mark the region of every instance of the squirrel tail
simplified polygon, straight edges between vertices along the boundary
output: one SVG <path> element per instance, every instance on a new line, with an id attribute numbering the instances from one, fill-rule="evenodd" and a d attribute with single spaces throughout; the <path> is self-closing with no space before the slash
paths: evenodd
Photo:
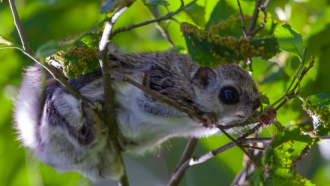
<path id="1" fill-rule="evenodd" d="M 17 98 L 15 101 L 15 108 L 14 113 L 15 127 L 17 130 L 19 135 L 19 139 L 24 143 L 24 145 L 29 147 L 33 149 L 37 148 L 38 142 L 38 135 L 37 133 L 41 118 L 42 113 L 43 101 L 46 99 L 40 99 L 44 94 L 41 88 L 43 83 L 43 74 L 39 65 L 34 65 L 26 69 L 26 73 L 24 75 L 20 90 L 19 90 Z"/>

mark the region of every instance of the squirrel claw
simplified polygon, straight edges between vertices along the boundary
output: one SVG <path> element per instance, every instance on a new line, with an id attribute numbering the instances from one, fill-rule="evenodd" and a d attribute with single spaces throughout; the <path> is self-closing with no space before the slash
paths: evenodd
<path id="1" fill-rule="evenodd" d="M 211 129 L 217 125 L 218 121 L 218 119 L 215 113 L 205 113 L 201 116 L 207 120 L 204 124 L 203 122 L 203 127 L 207 129 Z"/>

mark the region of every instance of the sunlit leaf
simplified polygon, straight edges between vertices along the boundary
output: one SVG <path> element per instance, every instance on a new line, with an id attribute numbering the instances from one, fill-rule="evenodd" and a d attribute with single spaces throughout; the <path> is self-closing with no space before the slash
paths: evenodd
<path id="1" fill-rule="evenodd" d="M 313 143 L 315 140 L 308 135 L 303 135 L 301 132 L 299 127 L 291 127 L 290 129 L 285 131 L 286 132 L 279 133 L 277 134 L 271 144 L 272 147 L 274 148 L 280 146 L 280 145 L 289 141 L 298 141 L 309 144 Z"/>
<path id="2" fill-rule="evenodd" d="M 311 182 L 312 181 L 306 178 L 303 178 L 300 174 L 296 173 L 292 178 L 285 178 L 277 176 L 276 175 L 273 179 L 273 185 L 290 186 L 317 186 Z"/>
<path id="3" fill-rule="evenodd" d="M 47 56 L 51 55 L 56 52 L 61 50 L 62 48 L 59 43 L 60 42 L 53 40 L 51 40 L 46 43 L 42 45 L 37 49 L 36 54 L 36 55 L 41 56 Z"/>
<path id="4" fill-rule="evenodd" d="M 215 7 L 214 8 L 211 14 L 211 16 L 208 22 L 205 27 L 206 27 L 206 31 L 211 25 L 216 25 L 222 20 L 227 20 L 235 11 L 228 3 L 226 0 L 219 0 Z"/>
<path id="5" fill-rule="evenodd" d="M 302 105 L 304 110 L 306 110 L 309 115 L 313 118 L 314 132 L 318 135 L 330 135 L 330 91 L 325 91 L 318 94 L 307 97 L 304 101 L 303 105 Z"/>
<path id="6" fill-rule="evenodd" d="M 274 70 L 273 70 L 271 74 L 265 76 L 264 79 L 259 83 L 263 84 L 270 83 L 274 83 L 279 81 L 288 80 L 290 79 L 290 76 L 286 74 L 286 71 L 285 73 L 284 68 L 279 66 L 278 69 Z M 276 67 L 278 66 L 277 64 Z"/>
<path id="7" fill-rule="evenodd" d="M 270 103 L 269 99 L 266 95 L 262 95 L 260 99 L 261 103 L 269 105 Z"/>
<path id="8" fill-rule="evenodd" d="M 297 56 L 301 59 L 302 59 L 303 55 L 303 43 L 302 36 L 293 30 L 290 25 L 286 24 L 280 26 L 276 29 L 275 36 L 277 38 L 280 48 L 293 54 Z"/>
<path id="9" fill-rule="evenodd" d="M 189 53 L 191 54 L 193 60 L 203 66 L 214 68 L 221 64 L 226 64 L 236 62 L 243 60 L 247 58 L 256 57 L 260 57 L 264 59 L 268 59 L 275 55 L 278 51 L 278 47 L 277 43 L 276 38 L 272 37 L 252 38 L 242 38 L 244 37 L 238 39 L 234 37 L 220 37 L 219 35 L 213 34 L 207 31 L 200 30 L 196 27 L 187 23 L 181 23 L 181 30 L 183 33 L 185 38 Z"/>
<path id="10" fill-rule="evenodd" d="M 205 20 L 204 16 L 205 12 L 205 7 L 195 4 L 193 4 L 186 9 L 185 10 L 186 13 L 190 16 L 194 23 L 198 25 L 199 26 L 203 27 L 205 24 Z"/>
<path id="11" fill-rule="evenodd" d="M 145 5 L 152 6 L 162 5 L 166 7 L 170 5 L 169 4 L 166 0 L 151 0 L 147 2 L 146 1 Z"/>

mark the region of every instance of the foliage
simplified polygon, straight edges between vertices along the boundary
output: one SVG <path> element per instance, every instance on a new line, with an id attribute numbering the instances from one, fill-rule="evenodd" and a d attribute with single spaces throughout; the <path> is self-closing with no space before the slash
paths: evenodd
<path id="1" fill-rule="evenodd" d="M 90 31 L 76 38 L 68 39 L 67 41 L 63 41 L 58 44 L 63 50 L 58 51 L 50 56 L 47 61 L 50 63 L 60 63 L 61 68 L 66 76 L 70 78 L 78 77 L 79 75 L 88 73 L 92 72 L 95 67 L 99 65 L 98 59 L 96 58 L 98 51 L 98 46 L 100 38 L 102 34 L 100 31 Z"/>
<path id="2" fill-rule="evenodd" d="M 313 119 L 314 133 L 320 136 L 329 136 L 330 132 L 330 119 L 329 121 L 330 115 L 329 109 L 330 107 L 330 91 L 325 91 L 318 94 L 309 96 L 305 99 L 303 101 L 303 109 L 307 111 L 307 112 Z"/>
<path id="3" fill-rule="evenodd" d="M 277 100 L 294 99 L 272 114 L 276 116 L 278 121 L 260 132 L 260 137 L 273 137 L 273 141 L 266 146 L 264 153 L 255 161 L 264 166 L 261 170 L 256 170 L 250 178 L 249 183 L 255 185 L 264 185 L 268 183 L 275 185 L 330 185 L 330 179 L 326 173 L 329 163 L 325 157 L 321 157 L 315 144 L 320 139 L 310 136 L 300 123 L 306 123 L 318 137 L 329 135 L 329 104 L 330 86 L 327 80 L 330 67 L 329 58 L 330 40 L 327 36 L 330 30 L 330 3 L 325 0 L 313 1 L 309 0 L 303 1 L 270 1 L 265 11 L 265 16 L 260 10 L 254 29 L 264 24 L 263 29 L 245 38 L 242 27 L 244 22 L 247 33 L 254 9 L 255 1 L 240 1 L 244 20 L 242 20 L 236 1 L 225 0 L 213 1 L 204 1 L 200 0 L 170 19 L 159 23 L 164 32 L 160 33 L 153 24 L 144 26 L 116 35 L 112 41 L 130 53 L 148 50 L 174 50 L 191 54 L 194 61 L 204 66 L 215 67 L 219 64 L 238 62 L 242 63 L 247 58 L 251 58 L 253 75 L 262 93 L 262 103 L 266 106 L 276 106 Z M 32 49 L 41 59 L 47 57 L 47 62 L 58 65 L 70 79 L 89 72 L 98 64 L 97 56 L 100 33 L 94 30 L 104 19 L 104 14 L 109 15 L 120 6 L 131 5 L 129 9 L 123 14 L 115 25 L 115 29 L 163 16 L 175 11 L 181 6 L 180 1 L 168 0 L 135 1 L 131 0 L 77 1 L 51 0 L 41 1 L 34 0 L 17 3 L 19 15 L 26 35 Z M 43 165 L 32 159 L 29 151 L 24 151 L 16 140 L 16 136 L 12 127 L 11 112 L 14 103 L 9 99 L 16 97 L 12 87 L 18 87 L 23 66 L 32 64 L 32 61 L 20 53 L 22 49 L 7 1 L 2 1 L 0 5 L 0 56 L 1 63 L 0 74 L 0 84 L 3 90 L 0 94 L 1 109 L 0 124 L 0 173 L 0 179 L 4 185 L 93 185 L 89 181 L 74 173 L 56 174 L 55 170 Z M 126 160 L 133 169 L 128 169 L 128 175 L 134 185 L 154 185 L 158 183 L 167 183 L 169 177 L 163 176 L 173 171 L 184 147 L 182 139 L 172 141 L 173 147 L 170 151 L 160 151 L 160 159 L 148 154 L 145 158 L 125 155 Z M 207 179 L 209 185 L 229 185 L 242 168 L 242 152 L 236 147 L 199 166 L 193 167 L 186 174 L 186 179 L 181 181 L 183 185 L 203 185 Z M 217 148 L 229 141 L 223 136 L 216 136 L 209 139 L 204 139 L 195 152 L 198 155 Z M 316 59 L 315 67 L 299 81 L 304 68 L 310 60 L 312 54 Z M 163 37 L 164 33 L 169 35 L 175 47 L 170 47 L 169 41 Z M 312 161 L 302 169 L 300 161 Z M 303 102 L 291 96 L 298 92 Z M 268 174 L 272 179 L 263 179 L 262 173 Z M 295 92 L 290 92 L 296 83 L 297 87 Z M 166 167 L 163 171 L 158 169 L 159 166 Z M 215 172 L 222 176 L 214 176 Z M 303 47 L 308 47 L 307 53 Z M 191 1 L 184 1 L 186 5 Z"/>
<path id="4" fill-rule="evenodd" d="M 152 6 L 162 5 L 166 7 L 170 5 L 169 4 L 167 1 L 163 0 L 151 0 L 147 2 L 146 1 L 145 5 Z"/>
<path id="5" fill-rule="evenodd" d="M 100 11 L 99 12 L 103 14 L 105 13 L 109 13 L 114 11 L 116 7 L 122 7 L 131 5 L 134 1 L 135 0 L 105 0 L 102 4 L 100 8 Z"/>
<path id="6" fill-rule="evenodd" d="M 298 126 L 292 126 L 287 129 L 276 134 L 273 141 L 269 145 L 266 150 L 263 158 L 263 162 L 267 171 L 268 175 L 273 178 L 273 184 L 276 185 L 313 185 L 310 180 L 304 178 L 296 172 L 296 163 L 306 152 L 318 139 L 315 139 L 307 135 L 302 134 Z"/>
<path id="7" fill-rule="evenodd" d="M 206 66 L 214 68 L 221 64 L 236 63 L 240 61 L 248 58 L 257 57 L 262 57 L 262 59 L 268 59 L 274 56 L 278 51 L 278 46 L 276 38 L 272 37 L 254 38 L 244 38 L 242 37 L 238 39 L 232 36 L 222 37 L 218 35 L 211 32 L 205 31 L 200 30 L 196 27 L 187 23 L 181 23 L 181 30 L 185 37 L 188 50 L 191 55 L 193 60 L 203 66 Z"/>
<path id="8" fill-rule="evenodd" d="M 292 29 L 290 25 L 286 24 L 284 24 L 276 30 L 276 34 L 275 35 L 279 43 L 281 49 L 285 50 L 295 55 L 301 59 L 303 56 L 302 36 L 293 30 Z"/>

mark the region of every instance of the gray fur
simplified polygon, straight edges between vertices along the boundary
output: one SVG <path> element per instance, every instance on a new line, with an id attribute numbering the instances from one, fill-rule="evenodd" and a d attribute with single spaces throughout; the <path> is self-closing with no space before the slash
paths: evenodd
<path id="1" fill-rule="evenodd" d="M 104 96 L 101 71 L 98 67 L 94 72 L 68 81 L 86 97 L 96 103 L 95 105 L 90 105 L 75 98 L 63 89 L 60 84 L 47 75 L 46 86 L 41 91 L 42 73 L 38 66 L 28 67 L 15 106 L 15 113 L 16 127 L 25 146 L 31 148 L 40 160 L 56 168 L 60 171 L 77 171 L 94 180 L 106 179 L 110 178 L 119 179 L 123 172 L 123 168 L 108 139 L 108 127 L 103 123 L 95 112 L 96 105 L 104 105 Z M 258 91 L 254 82 L 248 73 L 236 65 L 226 65 L 220 66 L 214 70 L 202 67 L 192 62 L 190 56 L 169 52 L 161 52 L 126 54 L 115 48 L 109 47 L 109 63 L 114 70 L 124 74 L 144 85 L 174 100 L 183 107 L 187 107 L 195 111 L 199 114 L 205 116 L 209 113 L 214 113 L 219 124 L 228 125 L 246 120 L 260 104 Z M 160 102 L 145 94 L 139 89 L 125 82 L 113 80 L 116 97 L 117 120 L 122 134 L 118 138 L 122 148 L 127 152 L 140 153 L 152 150 L 171 137 L 206 137 L 220 132 L 216 127 L 208 129 L 187 115 L 166 104 Z M 239 103 L 230 105 L 222 103 L 219 98 L 220 90 L 226 86 L 232 86 L 239 91 Z"/>

